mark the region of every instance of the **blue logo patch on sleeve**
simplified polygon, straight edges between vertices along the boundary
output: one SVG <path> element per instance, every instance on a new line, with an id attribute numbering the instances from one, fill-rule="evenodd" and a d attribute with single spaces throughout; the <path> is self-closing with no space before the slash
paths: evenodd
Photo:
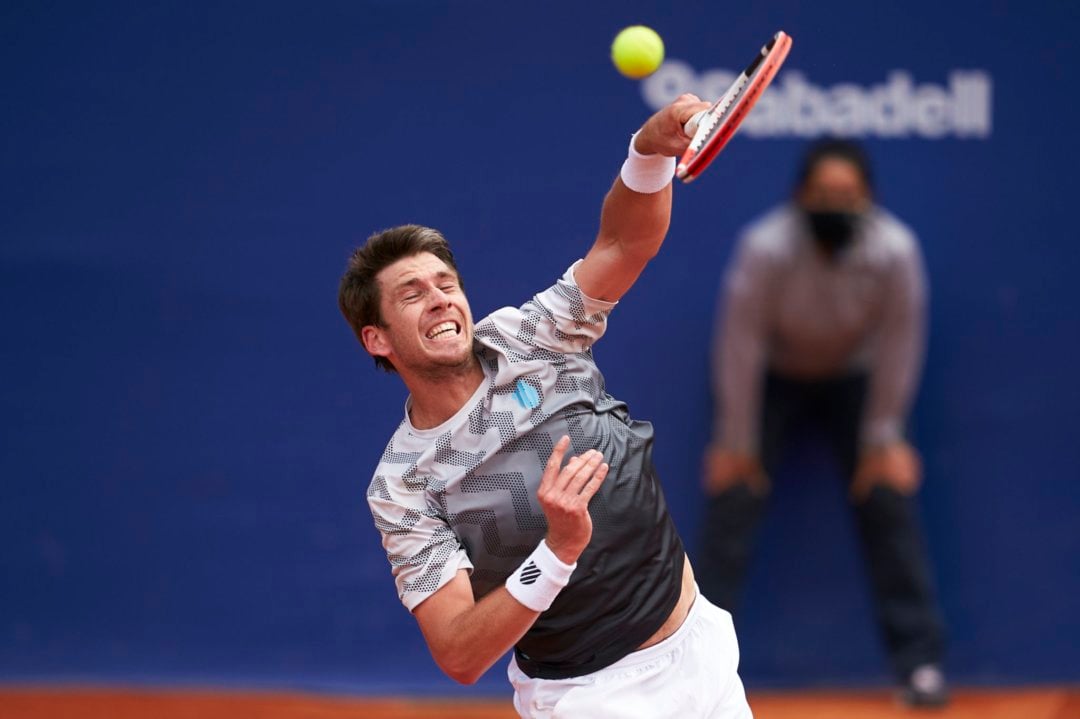
<path id="1" fill-rule="evenodd" d="M 540 398 L 536 389 L 522 379 L 518 379 L 513 395 L 518 402 L 526 409 L 532 409 L 540 406 Z"/>

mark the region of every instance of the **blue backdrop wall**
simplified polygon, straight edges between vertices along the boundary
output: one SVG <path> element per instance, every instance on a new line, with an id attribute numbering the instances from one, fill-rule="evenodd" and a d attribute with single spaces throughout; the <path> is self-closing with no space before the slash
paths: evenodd
<path id="1" fill-rule="evenodd" d="M 1073 222 L 1078 10 L 1069 2 L 954 2 L 588 3 L 384 1 L 319 3 L 7 2 L 0 8 L 3 172 L 0 208 L 0 563 L 0 681 L 127 681 L 304 686 L 365 692 L 458 690 L 434 668 L 413 621 L 399 603 L 363 497 L 374 461 L 401 416 L 404 391 L 397 379 L 377 373 L 336 312 L 336 284 L 349 250 L 376 229 L 408 221 L 438 226 L 454 242 L 477 316 L 543 288 L 592 242 L 602 198 L 624 157 L 628 135 L 673 91 L 713 93 L 765 38 L 782 27 L 796 39 L 787 67 L 749 125 L 698 183 L 677 187 L 670 242 L 617 312 L 597 354 L 613 392 L 658 428 L 657 460 L 677 523 L 692 546 L 698 529 L 698 467 L 709 429 L 707 354 L 717 284 L 739 227 L 787 195 L 799 150 L 812 135 L 841 130 L 865 139 L 877 163 L 881 201 L 915 228 L 923 241 L 933 293 L 928 364 L 912 423 L 928 474 L 920 505 L 951 636 L 950 670 L 963 683 L 1080 680 L 1080 551 L 1076 279 L 1080 250 Z M 748 686 L 875 683 L 888 678 L 841 488 L 824 459 L 809 455 L 775 496 L 739 623 Z M 666 38 L 669 62 L 651 81 L 637 83 L 615 74 L 606 53 L 617 30 L 648 23 Z M 500 668 L 481 687 L 504 692 Z"/>

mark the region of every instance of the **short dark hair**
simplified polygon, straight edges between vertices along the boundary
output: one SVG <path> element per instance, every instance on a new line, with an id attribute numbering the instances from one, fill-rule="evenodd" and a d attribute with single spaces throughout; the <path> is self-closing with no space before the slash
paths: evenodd
<path id="1" fill-rule="evenodd" d="M 439 258 L 457 274 L 460 286 L 460 277 L 448 242 L 438 230 L 414 224 L 408 224 L 384 230 L 370 236 L 363 246 L 356 249 L 349 258 L 345 272 L 339 284 L 338 302 L 341 312 L 363 345 L 362 330 L 367 325 L 386 326 L 380 308 L 381 296 L 377 276 L 380 271 L 401 259 L 427 252 Z M 395 371 L 392 364 L 385 357 L 375 356 L 374 361 L 377 366 L 389 372 Z"/>
<path id="2" fill-rule="evenodd" d="M 873 191 L 873 173 L 869 157 L 864 147 L 854 141 L 837 138 L 826 138 L 810 145 L 804 154 L 797 175 L 797 188 L 803 188 L 819 164 L 826 159 L 840 159 L 848 162 L 856 168 L 868 190 Z"/>

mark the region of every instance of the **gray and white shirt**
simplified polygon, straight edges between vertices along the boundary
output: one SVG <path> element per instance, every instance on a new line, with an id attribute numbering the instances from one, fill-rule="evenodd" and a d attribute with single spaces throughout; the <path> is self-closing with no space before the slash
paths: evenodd
<path id="1" fill-rule="evenodd" d="M 714 350 L 714 387 L 719 397 L 714 435 L 723 447 L 752 454 L 758 451 L 762 378 L 766 368 L 788 377 L 814 380 L 858 372 L 869 375 L 869 393 L 860 436 L 863 446 L 879 445 L 899 439 L 923 360 L 927 291 L 921 255 L 915 235 L 894 216 L 877 206 L 863 216 L 853 242 L 840 256 L 830 260 L 817 249 L 800 210 L 792 203 L 773 210 L 745 230 L 725 279 Z"/>
<path id="2" fill-rule="evenodd" d="M 615 304 L 587 298 L 575 284 L 572 266 L 559 282 L 518 308 L 502 308 L 476 324 L 475 349 L 486 377 L 475 393 L 455 415 L 434 429 L 413 428 L 407 414 L 385 449 L 368 491 L 368 501 L 389 559 L 401 601 L 411 610 L 445 584 L 461 569 L 468 569 L 475 597 L 480 598 L 503 583 L 546 535 L 546 522 L 535 496 L 543 470 L 556 441 L 565 434 L 571 437 L 570 455 L 597 448 L 611 467 L 607 478 L 590 505 L 594 535 L 568 585 L 516 646 L 518 665 L 531 677 L 558 678 L 586 674 L 611 664 L 635 649 L 658 629 L 678 601 L 684 557 L 683 546 L 670 517 L 651 461 L 652 425 L 630 419 L 626 405 L 608 394 L 590 347 L 605 332 L 607 317 Z"/>

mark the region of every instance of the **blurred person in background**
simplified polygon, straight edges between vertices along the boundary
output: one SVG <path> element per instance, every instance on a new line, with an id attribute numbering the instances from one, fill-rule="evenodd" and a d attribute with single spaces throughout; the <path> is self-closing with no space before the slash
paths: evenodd
<path id="1" fill-rule="evenodd" d="M 744 231 L 723 285 L 713 354 L 714 428 L 705 459 L 706 512 L 702 529 L 699 583 L 706 597 L 732 613 L 746 572 L 756 527 L 762 519 L 774 477 L 794 437 L 808 434 L 827 444 L 848 484 L 850 497 L 872 584 L 877 616 L 904 701 L 913 706 L 942 706 L 949 700 L 943 670 L 944 632 L 912 498 L 921 481 L 920 458 L 904 436 L 904 423 L 923 362 L 927 289 L 918 241 L 910 229 L 874 202 L 871 166 L 862 147 L 847 141 L 829 139 L 810 146 L 803 160 L 792 200 L 772 210 Z"/>

